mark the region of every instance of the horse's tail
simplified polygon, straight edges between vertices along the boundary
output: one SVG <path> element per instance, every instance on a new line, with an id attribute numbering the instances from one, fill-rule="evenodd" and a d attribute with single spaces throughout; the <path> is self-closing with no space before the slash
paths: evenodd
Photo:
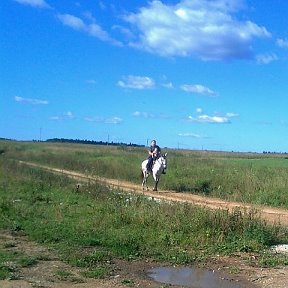
<path id="1" fill-rule="evenodd" d="M 141 181 L 145 180 L 144 179 L 144 174 L 142 169 L 141 168 L 141 173 L 140 178 L 141 176 Z"/>

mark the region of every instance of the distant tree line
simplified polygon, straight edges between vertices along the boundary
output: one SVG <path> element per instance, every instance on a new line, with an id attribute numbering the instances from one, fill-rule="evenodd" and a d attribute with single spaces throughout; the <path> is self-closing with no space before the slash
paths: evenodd
<path id="1" fill-rule="evenodd" d="M 48 139 L 44 141 L 34 140 L 31 141 L 36 142 L 45 142 L 64 143 L 77 143 L 81 144 L 100 145 L 121 146 L 136 147 L 145 147 L 145 145 L 141 145 L 132 143 L 114 142 L 103 141 L 85 140 L 75 139 L 57 138 L 51 138 L 53 139 Z M 267 151 L 263 151 L 262 154 L 278 154 L 287 155 L 288 153 L 288 152 L 279 152 Z M 9 138 L 0 137 L 0 141 L 17 141 L 17 140 Z M 235 151 L 231 151 L 232 153 Z M 288 158 L 288 157 L 286 158 L 287 160 Z"/>
<path id="2" fill-rule="evenodd" d="M 263 154 L 286 154 L 284 155 L 288 154 L 287 152 L 275 152 L 267 151 L 263 151 Z"/>
<path id="3" fill-rule="evenodd" d="M 117 146 L 121 146 L 140 147 L 145 147 L 144 145 L 140 145 L 129 142 L 131 143 L 127 144 L 129 143 L 117 142 L 100 141 L 88 140 L 73 139 L 57 138 L 51 138 L 53 139 L 48 139 L 44 142 L 62 143 L 74 143 L 81 144 L 100 145 L 104 145 Z"/>

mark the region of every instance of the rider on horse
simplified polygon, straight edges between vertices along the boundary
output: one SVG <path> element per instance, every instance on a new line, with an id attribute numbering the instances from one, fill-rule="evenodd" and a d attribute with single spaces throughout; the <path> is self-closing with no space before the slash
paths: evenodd
<path id="1" fill-rule="evenodd" d="M 156 140 L 152 140 L 150 146 L 150 147 L 148 151 L 149 154 L 147 166 L 147 170 L 151 172 L 152 170 L 153 164 L 161 155 L 161 148 L 156 144 Z M 163 171 L 163 174 L 165 174 L 165 171 Z"/>

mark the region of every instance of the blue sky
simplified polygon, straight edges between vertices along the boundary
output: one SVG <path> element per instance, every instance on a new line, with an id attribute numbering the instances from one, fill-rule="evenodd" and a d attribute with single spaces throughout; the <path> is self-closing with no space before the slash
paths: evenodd
<path id="1" fill-rule="evenodd" d="M 288 152 L 288 32 L 287 27 L 288 1 L 239 0 L 123 1 L 103 1 L 7 0 L 2 0 L 1 5 L 0 64 L 0 137 L 22 140 L 62 138 L 96 140 L 144 144 L 155 138 L 161 147 L 234 151 L 267 151 Z"/>

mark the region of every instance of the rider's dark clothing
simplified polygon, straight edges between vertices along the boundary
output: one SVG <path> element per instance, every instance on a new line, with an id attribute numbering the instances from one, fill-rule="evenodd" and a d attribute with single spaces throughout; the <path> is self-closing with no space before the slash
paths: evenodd
<path id="1" fill-rule="evenodd" d="M 148 171 L 152 171 L 153 162 L 160 156 L 161 152 L 161 148 L 157 145 L 153 146 L 150 146 L 149 152 L 154 153 L 152 157 L 152 155 L 149 155 L 148 160 L 147 167 Z"/>

